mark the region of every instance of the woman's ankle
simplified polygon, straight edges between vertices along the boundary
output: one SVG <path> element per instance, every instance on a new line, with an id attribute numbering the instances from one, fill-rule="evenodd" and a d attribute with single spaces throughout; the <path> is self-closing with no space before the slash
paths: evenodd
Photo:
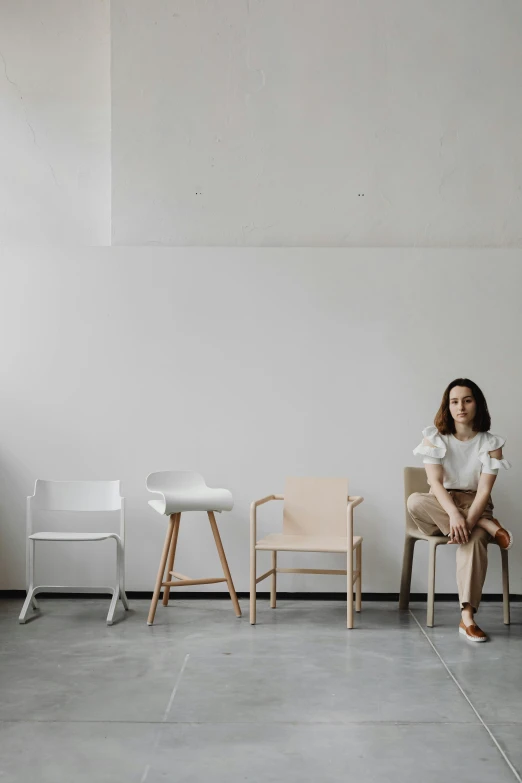
<path id="1" fill-rule="evenodd" d="M 477 527 L 483 528 L 484 529 L 493 536 L 500 526 L 500 524 L 495 520 L 485 518 L 481 518 L 477 523 Z"/>

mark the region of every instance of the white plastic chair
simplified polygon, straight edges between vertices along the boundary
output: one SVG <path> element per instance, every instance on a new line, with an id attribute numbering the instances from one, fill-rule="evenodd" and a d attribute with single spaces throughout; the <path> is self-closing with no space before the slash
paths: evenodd
<path id="1" fill-rule="evenodd" d="M 27 529 L 26 566 L 27 595 L 19 619 L 19 623 L 25 623 L 29 607 L 39 608 L 35 596 L 40 592 L 53 593 L 67 592 L 90 593 L 109 592 L 112 596 L 106 623 L 112 626 L 115 609 L 119 597 L 126 611 L 129 607 L 124 587 L 124 556 L 125 534 L 124 499 L 120 494 L 120 481 L 56 481 L 36 480 L 34 494 L 27 498 L 26 515 Z M 35 545 L 37 541 L 85 542 L 102 541 L 113 538 L 116 543 L 116 581 L 113 587 L 96 587 L 49 585 L 34 585 Z M 91 512 L 120 511 L 120 533 L 106 532 L 93 533 L 71 532 L 33 532 L 32 514 L 33 510 L 64 512 Z"/>
<path id="2" fill-rule="evenodd" d="M 237 617 L 241 617 L 241 611 L 221 540 L 214 513 L 233 509 L 233 495 L 226 489 L 209 488 L 200 474 L 190 471 L 162 471 L 152 473 L 148 476 L 146 484 L 149 491 L 160 497 L 149 501 L 149 505 L 157 512 L 170 518 L 147 622 L 149 626 L 153 624 L 157 605 L 162 587 L 165 588 L 163 594 L 163 605 L 167 607 L 171 587 L 227 582 L 232 603 Z M 224 574 L 224 578 L 207 578 L 193 579 L 173 570 L 182 511 L 205 511 L 208 516 Z M 165 580 L 165 568 L 168 572 Z"/>

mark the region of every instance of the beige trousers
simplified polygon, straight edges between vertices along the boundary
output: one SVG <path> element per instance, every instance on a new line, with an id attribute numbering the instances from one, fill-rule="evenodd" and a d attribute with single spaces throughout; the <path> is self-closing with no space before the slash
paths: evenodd
<path id="1" fill-rule="evenodd" d="M 487 569 L 487 544 L 494 539 L 483 528 L 473 527 L 468 543 L 457 546 L 456 561 L 456 574 L 460 605 L 469 603 L 476 612 L 480 603 Z M 433 493 L 414 493 L 408 497 L 407 505 L 410 515 L 419 529 L 427 535 L 448 535 L 450 531 L 449 517 Z M 465 519 L 476 494 L 474 490 L 448 490 L 454 503 Z M 481 517 L 494 520 L 491 496 Z"/>

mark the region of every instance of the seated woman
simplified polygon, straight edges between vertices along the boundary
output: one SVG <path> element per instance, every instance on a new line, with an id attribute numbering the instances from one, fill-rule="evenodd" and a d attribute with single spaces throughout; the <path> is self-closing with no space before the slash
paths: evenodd
<path id="1" fill-rule="evenodd" d="M 457 551 L 457 582 L 462 618 L 458 631 L 474 642 L 485 642 L 488 636 L 475 624 L 474 615 L 479 606 L 487 568 L 487 544 L 494 540 L 502 549 L 509 549 L 513 542 L 513 534 L 503 528 L 493 516 L 491 493 L 500 466 L 507 469 L 512 466 L 503 457 L 504 438 L 489 432 L 491 420 L 484 394 L 475 383 L 464 377 L 451 382 L 444 393 L 441 405 L 432 426 L 423 430 L 424 440 L 412 453 L 422 455 L 430 488 L 430 493 L 413 493 L 408 499 L 407 505 L 409 513 L 420 530 L 428 535 L 448 535 L 450 543 L 460 545 Z"/>

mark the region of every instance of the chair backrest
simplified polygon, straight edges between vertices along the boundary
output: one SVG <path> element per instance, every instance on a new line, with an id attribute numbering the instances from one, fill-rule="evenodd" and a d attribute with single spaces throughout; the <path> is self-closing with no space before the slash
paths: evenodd
<path id="1" fill-rule="evenodd" d="M 107 511 L 120 510 L 122 506 L 122 499 L 120 493 L 120 481 L 58 481 L 36 480 L 34 494 L 31 500 L 32 508 L 51 511 Z"/>
<path id="2" fill-rule="evenodd" d="M 284 498 L 283 521 L 283 533 L 289 535 L 324 535 L 346 537 L 347 533 L 347 514 L 348 478 L 312 478 L 290 477 L 286 479 Z"/>
<path id="3" fill-rule="evenodd" d="M 191 471 L 160 471 L 151 473 L 147 478 L 146 485 L 148 490 L 154 492 L 159 492 L 164 493 L 166 490 L 171 492 L 196 490 L 206 486 L 204 478 L 198 473 Z"/>
<path id="4" fill-rule="evenodd" d="M 406 529 L 410 531 L 418 533 L 418 529 L 411 517 L 407 509 L 406 503 L 409 496 L 415 492 L 425 493 L 429 492 L 429 486 L 425 469 L 417 467 L 404 467 L 404 489 L 405 503 Z"/>

